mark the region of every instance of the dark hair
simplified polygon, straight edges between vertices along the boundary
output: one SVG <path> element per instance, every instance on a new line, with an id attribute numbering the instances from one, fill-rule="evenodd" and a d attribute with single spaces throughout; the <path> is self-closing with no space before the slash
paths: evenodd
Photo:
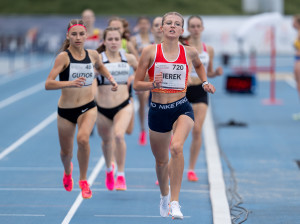
<path id="1" fill-rule="evenodd" d="M 196 18 L 200 20 L 203 26 L 203 20 L 200 16 L 194 15 L 192 17 L 191 15 L 188 19 L 187 24 L 189 28 L 189 26 L 190 20 L 194 18 Z"/>
<path id="2" fill-rule="evenodd" d="M 179 41 L 182 45 L 189 46 L 188 40 L 190 36 L 184 37 L 182 35 L 179 37 Z"/>
<path id="3" fill-rule="evenodd" d="M 82 19 L 72 19 L 69 23 L 67 29 L 67 33 L 69 29 L 69 28 L 74 25 L 79 24 L 85 26 L 85 25 Z M 60 49 L 59 48 L 59 52 L 65 51 L 70 45 L 70 43 L 68 39 L 66 38 L 63 43 Z"/>
<path id="4" fill-rule="evenodd" d="M 114 27 L 108 27 L 104 30 L 103 35 L 103 40 L 106 40 L 107 33 L 111 31 L 118 31 L 120 35 L 121 38 L 121 33 L 119 29 Z M 96 50 L 98 51 L 98 53 L 104 52 L 106 49 L 105 45 L 104 44 L 103 42 Z"/>
<path id="5" fill-rule="evenodd" d="M 174 15 L 179 16 L 182 20 L 182 28 L 184 25 L 184 19 L 182 15 L 180 13 L 176 12 L 169 12 L 165 14 L 162 18 L 162 24 L 163 26 L 166 17 L 170 15 Z"/>
<path id="6" fill-rule="evenodd" d="M 111 17 L 108 22 L 108 26 L 110 26 L 111 22 L 114 21 L 120 21 L 122 23 L 124 31 L 122 34 L 122 38 L 123 38 L 129 41 L 130 39 L 130 34 L 129 23 L 126 19 L 118 17 Z"/>

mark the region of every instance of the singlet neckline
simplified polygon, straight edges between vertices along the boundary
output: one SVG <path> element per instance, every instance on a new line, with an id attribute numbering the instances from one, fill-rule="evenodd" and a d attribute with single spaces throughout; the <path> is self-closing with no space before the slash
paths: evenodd
<path id="1" fill-rule="evenodd" d="M 175 60 L 171 61 L 170 61 L 165 57 L 163 49 L 163 45 L 161 42 L 161 48 L 162 54 L 164 58 L 167 62 L 172 63 L 178 60 L 178 59 L 180 55 L 180 46 L 178 42 L 178 51 L 179 49 L 177 57 Z"/>
<path id="2" fill-rule="evenodd" d="M 118 52 L 121 60 L 120 61 L 112 62 L 110 61 L 106 52 L 107 51 L 103 51 L 102 53 L 101 51 L 102 58 L 102 62 L 105 63 L 119 63 L 124 62 L 128 63 L 125 53 L 121 51 Z"/>
<path id="3" fill-rule="evenodd" d="M 68 50 L 70 49 L 66 49 L 67 53 L 69 53 L 69 54 L 72 58 L 74 60 L 77 62 L 82 62 L 86 60 L 88 56 L 88 52 L 85 48 L 84 50 L 86 54 L 84 58 L 82 60 L 78 60 L 75 58 L 74 57 L 70 51 Z"/>

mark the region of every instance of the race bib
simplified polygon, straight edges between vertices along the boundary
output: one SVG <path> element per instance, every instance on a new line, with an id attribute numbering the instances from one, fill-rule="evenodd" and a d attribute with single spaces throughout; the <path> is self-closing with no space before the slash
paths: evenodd
<path id="1" fill-rule="evenodd" d="M 200 60 L 204 67 L 207 74 L 207 70 L 209 62 L 209 56 L 207 52 L 204 52 L 198 55 Z M 192 65 L 192 70 L 190 74 L 192 78 L 193 77 L 198 77 L 197 73 L 196 72 L 194 67 Z"/>
<path id="2" fill-rule="evenodd" d="M 69 80 L 72 81 L 80 77 L 82 77 L 86 78 L 84 86 L 88 86 L 92 84 L 94 77 L 94 71 L 92 63 L 70 63 L 70 71 Z"/>
<path id="3" fill-rule="evenodd" d="M 155 63 L 154 76 L 160 73 L 161 72 L 163 76 L 162 89 L 170 89 L 181 90 L 185 89 L 186 75 L 186 64 L 165 63 Z"/>
<path id="4" fill-rule="evenodd" d="M 122 62 L 118 62 L 120 63 L 106 63 L 104 64 L 105 66 L 109 71 L 114 78 L 115 81 L 119 84 L 126 84 L 128 80 L 129 76 L 130 67 L 128 63 Z M 106 79 L 105 78 L 104 84 L 110 84 L 110 81 L 109 81 Z"/>

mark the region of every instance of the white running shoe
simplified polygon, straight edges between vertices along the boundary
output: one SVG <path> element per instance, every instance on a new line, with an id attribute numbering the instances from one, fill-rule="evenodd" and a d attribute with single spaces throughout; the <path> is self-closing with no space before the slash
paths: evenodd
<path id="1" fill-rule="evenodd" d="M 172 219 L 183 219 L 183 213 L 182 215 L 180 208 L 182 207 L 180 206 L 178 201 L 172 201 L 170 204 L 170 213 L 172 217 Z"/>
<path id="2" fill-rule="evenodd" d="M 170 189 L 169 187 L 169 191 L 168 195 L 164 196 L 160 195 L 161 200 L 160 201 L 160 215 L 163 217 L 168 217 L 169 213 L 169 209 L 170 197 Z"/>

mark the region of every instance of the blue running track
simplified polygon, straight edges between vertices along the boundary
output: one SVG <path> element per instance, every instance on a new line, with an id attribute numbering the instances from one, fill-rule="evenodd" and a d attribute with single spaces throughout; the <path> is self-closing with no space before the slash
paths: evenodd
<path id="1" fill-rule="evenodd" d="M 290 76 L 276 81 L 276 97 L 282 101 L 282 105 L 273 105 L 267 106 L 262 103 L 263 99 L 269 98 L 270 85 L 269 81 L 258 79 L 256 94 L 228 94 L 224 89 L 225 76 L 211 80 L 218 91 L 210 97 L 210 111 L 208 116 L 212 121 L 206 123 L 204 134 L 205 143 L 202 147 L 196 170 L 200 182 L 192 183 L 187 181 L 185 168 L 180 197 L 181 209 L 184 215 L 184 220 L 175 220 L 160 217 L 159 212 L 160 191 L 155 184 L 156 179 L 154 159 L 148 141 L 146 146 L 138 146 L 139 127 L 136 113 L 134 133 L 126 136 L 127 154 L 125 171 L 128 190 L 123 192 L 107 191 L 105 185 L 105 167 L 101 147 L 101 140 L 97 133 L 96 129 L 90 139 L 91 151 L 88 175 L 94 197 L 88 200 L 82 200 L 78 184 L 79 171 L 76 155 L 76 143 L 74 147 L 74 169 L 73 176 L 75 185 L 72 192 L 66 192 L 62 185 L 63 167 L 61 163 L 56 121 L 56 109 L 60 91 L 44 91 L 44 83 L 51 68 L 52 58 L 49 63 L 38 68 L 21 72 L 16 76 L 0 77 L 0 137 L 0 223 L 10 224 L 35 223 L 52 224 L 56 223 L 89 224 L 152 224 L 157 223 L 214 224 L 244 223 L 251 224 L 300 224 L 300 137 L 300 121 L 292 120 L 292 114 L 300 111 L 300 107 L 294 83 Z M 185 166 L 187 168 L 191 135 L 184 146 Z M 211 137 L 215 132 L 215 139 Z"/>

